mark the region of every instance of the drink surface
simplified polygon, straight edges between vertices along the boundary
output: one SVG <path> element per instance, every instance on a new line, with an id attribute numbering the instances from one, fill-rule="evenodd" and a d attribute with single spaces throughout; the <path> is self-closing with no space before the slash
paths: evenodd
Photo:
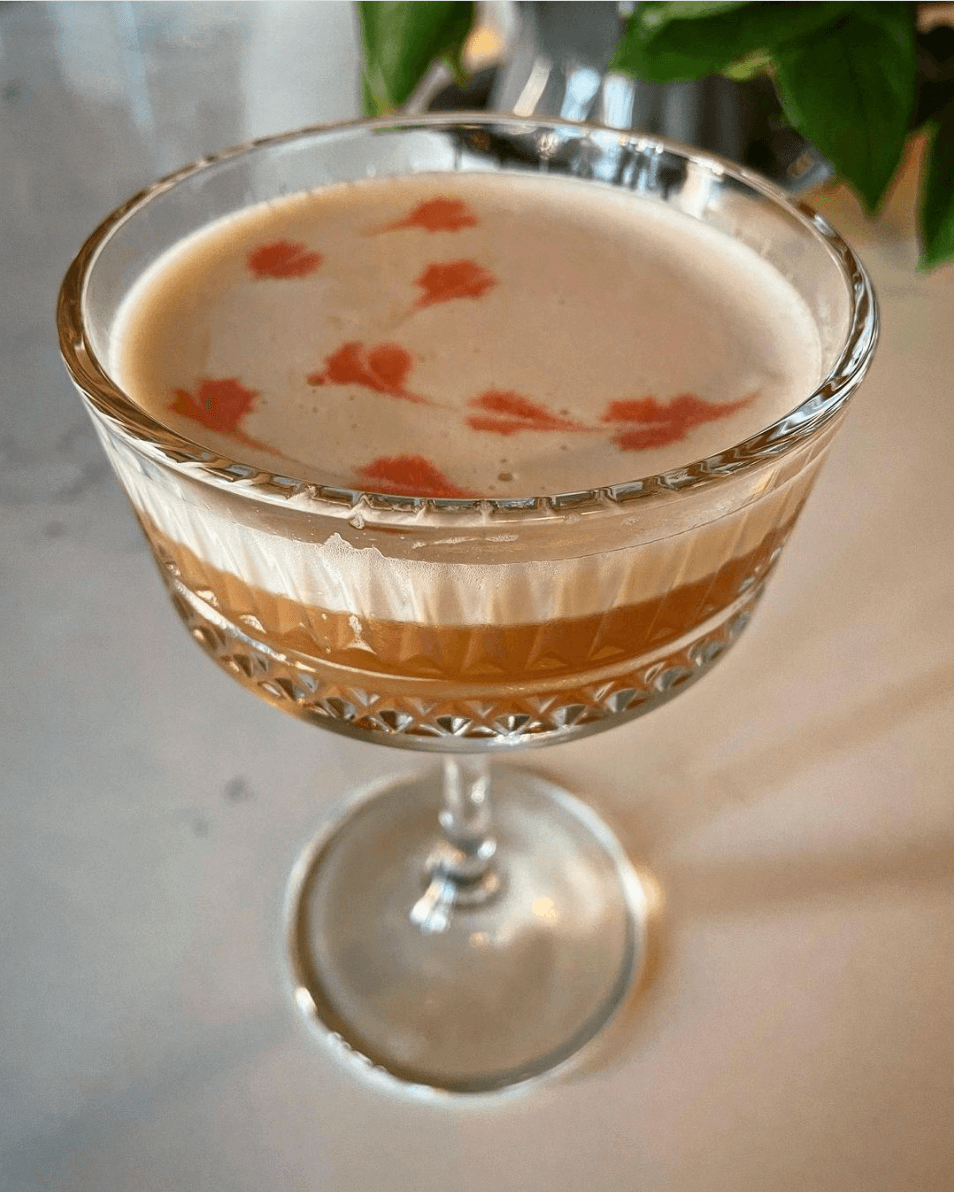
<path id="1" fill-rule="evenodd" d="M 253 207 L 183 240 L 147 270 L 125 301 L 112 343 L 112 370 L 128 394 L 161 422 L 220 453 L 308 481 L 427 496 L 529 496 L 620 483 L 703 458 L 745 439 L 802 402 L 820 380 L 820 346 L 810 313 L 787 282 L 752 250 L 661 203 L 587 181 L 496 174 L 428 175 L 343 184 Z"/>

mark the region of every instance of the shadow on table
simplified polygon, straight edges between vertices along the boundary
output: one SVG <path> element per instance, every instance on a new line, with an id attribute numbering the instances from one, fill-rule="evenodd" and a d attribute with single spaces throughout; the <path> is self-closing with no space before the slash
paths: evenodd
<path id="1" fill-rule="evenodd" d="M 734 857 L 708 862 L 668 860 L 669 847 L 704 826 L 726 807 L 741 807 L 776 789 L 789 786 L 799 774 L 847 751 L 861 751 L 907 721 L 954 698 L 954 665 L 947 663 L 841 713 L 819 716 L 789 738 L 736 757 L 706 778 L 681 786 L 684 797 L 674 799 L 670 788 L 660 800 L 644 799 L 634 808 L 601 804 L 598 790 L 592 799 L 625 846 L 643 882 L 650 910 L 648 955 L 641 978 L 615 1024 L 595 1043 L 570 1078 L 577 1078 L 623 1061 L 659 1023 L 652 1011 L 660 998 L 672 995 L 662 977 L 677 946 L 677 931 L 690 924 L 808 906 L 823 909 L 891 890 L 913 890 L 954 883 L 954 836 L 901 842 L 894 848 L 878 848 L 859 840 L 857 848 L 770 857 Z"/>

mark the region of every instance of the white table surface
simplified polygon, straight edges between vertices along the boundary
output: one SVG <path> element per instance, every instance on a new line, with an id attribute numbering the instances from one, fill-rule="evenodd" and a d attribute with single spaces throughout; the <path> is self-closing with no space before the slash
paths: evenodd
<path id="1" fill-rule="evenodd" d="M 284 884 L 297 851 L 353 785 L 423 763 L 415 756 L 325 734 L 264 707 L 209 664 L 184 633 L 57 357 L 52 306 L 67 261 L 105 211 L 164 170 L 247 137 L 355 113 L 357 82 L 351 8 L 343 4 L 5 4 L 0 7 L 0 376 L 0 1186 L 5 1192 L 441 1190 L 638 1192 L 952 1190 L 954 1177 L 954 267 L 919 278 L 901 217 L 870 226 L 843 200 L 830 201 L 874 274 L 884 313 L 883 346 L 752 627 L 712 676 L 649 718 L 581 742 L 516 757 L 587 796 L 612 824 L 657 894 L 650 972 L 620 1021 L 575 1073 L 508 1096 L 424 1100 L 377 1081 L 332 1054 L 308 1032 L 289 1001 L 279 933 Z"/>

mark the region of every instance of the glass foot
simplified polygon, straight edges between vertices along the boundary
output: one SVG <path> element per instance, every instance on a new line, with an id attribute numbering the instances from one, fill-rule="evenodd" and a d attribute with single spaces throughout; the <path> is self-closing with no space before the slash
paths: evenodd
<path id="1" fill-rule="evenodd" d="M 447 1091 L 474 1092 L 500 1089 L 541 1074 L 569 1058 L 605 1025 L 628 991 L 645 957 L 645 899 L 640 883 L 611 832 L 589 808 L 555 784 L 521 770 L 495 767 L 492 772 L 494 852 L 491 865 L 449 897 L 434 862 L 442 847 L 438 816 L 442 807 L 441 771 L 404 778 L 373 788 L 348 815 L 314 840 L 297 864 L 289 891 L 287 934 L 298 1005 L 314 1020 L 358 1053 L 402 1080 Z"/>

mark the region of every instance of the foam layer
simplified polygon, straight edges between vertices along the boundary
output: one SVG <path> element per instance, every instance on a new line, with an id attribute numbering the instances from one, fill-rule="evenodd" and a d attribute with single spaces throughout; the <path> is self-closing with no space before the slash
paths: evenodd
<path id="1" fill-rule="evenodd" d="M 751 250 L 652 201 L 589 183 L 527 176 L 426 176 L 334 187 L 247 211 L 183 241 L 147 271 L 125 301 L 113 345 L 112 368 L 126 390 L 159 420 L 226 455 L 307 480 L 423 495 L 535 495 L 626 481 L 715 453 L 761 429 L 801 402 L 818 382 L 820 347 L 810 315 L 788 284 Z M 226 615 L 257 618 L 265 635 L 299 622 L 317 642 L 337 617 L 358 642 L 370 625 L 490 627 L 550 624 L 642 607 L 649 641 L 661 602 L 677 590 L 693 594 L 683 632 L 717 590 L 729 601 L 769 562 L 796 517 L 817 463 L 813 452 L 794 471 L 768 470 L 755 482 L 732 482 L 697 501 L 690 524 L 669 524 L 664 506 L 627 515 L 641 526 L 627 541 L 590 541 L 586 526 L 559 539 L 567 557 L 494 562 L 448 561 L 409 549 L 347 542 L 331 523 L 304 542 L 278 512 L 266 525 L 245 514 L 241 500 L 220 513 L 116 440 L 106 445 L 159 554 Z"/>
<path id="2" fill-rule="evenodd" d="M 376 547 L 356 547 L 334 532 L 322 543 L 298 541 L 243 524 L 181 499 L 172 499 L 125 453 L 106 443 L 113 465 L 148 527 L 162 535 L 167 553 L 180 544 L 216 572 L 240 577 L 244 584 L 309 609 L 356 615 L 363 619 L 430 625 L 519 625 L 582 617 L 659 598 L 679 587 L 704 581 L 730 560 L 755 553 L 781 527 L 792 526 L 824 454 L 818 454 L 787 481 L 737 511 L 682 532 L 632 547 L 586 554 L 582 535 L 577 557 L 507 563 L 445 563 L 388 556 Z"/>
<path id="3" fill-rule="evenodd" d="M 159 420 L 224 454 L 307 480 L 426 495 L 535 495 L 619 482 L 687 463 L 728 447 L 772 422 L 806 397 L 819 380 L 820 348 L 811 316 L 789 285 L 753 251 L 659 203 L 591 183 L 526 176 L 441 174 L 340 185 L 247 210 L 182 242 L 147 271 L 124 304 L 112 350 L 112 369 L 127 392 Z"/>

